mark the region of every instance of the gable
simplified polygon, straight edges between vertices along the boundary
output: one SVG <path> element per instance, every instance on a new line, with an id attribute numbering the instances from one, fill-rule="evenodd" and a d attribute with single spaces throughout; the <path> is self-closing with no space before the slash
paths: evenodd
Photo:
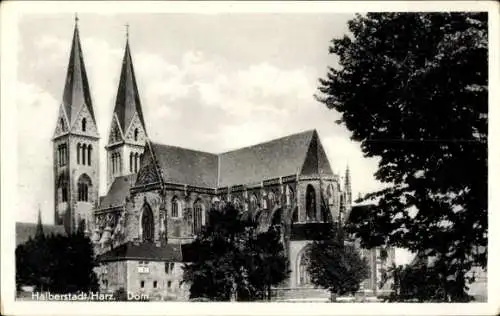
<path id="1" fill-rule="evenodd" d="M 130 175 L 117 177 L 116 177 L 113 182 L 106 196 L 101 198 L 99 208 L 103 209 L 122 206 L 125 202 L 126 199 L 129 194 L 130 189 L 134 184 L 136 177 L 135 173 Z"/>
<path id="2" fill-rule="evenodd" d="M 59 136 L 68 132 L 68 126 L 67 117 L 64 111 L 64 107 L 61 105 L 60 104 L 58 117 L 57 121 L 56 126 L 54 133 L 54 137 L 55 137 Z"/>
<path id="3" fill-rule="evenodd" d="M 159 173 L 158 174 L 158 169 L 156 165 L 156 161 L 151 146 L 152 145 L 147 141 L 145 148 L 143 160 L 141 167 L 137 175 L 136 186 L 156 183 L 161 181 L 161 177 Z"/>
<path id="4" fill-rule="evenodd" d="M 98 136 L 98 133 L 97 126 L 91 114 L 86 105 L 82 105 L 82 106 L 76 117 L 73 122 L 72 125 L 71 129 L 72 133 L 85 134 L 85 135 Z M 85 131 L 82 130 L 82 121 L 85 119 L 86 122 L 85 127 Z"/>
<path id="5" fill-rule="evenodd" d="M 307 154 L 301 169 L 301 175 L 333 175 L 329 162 L 324 149 L 319 139 L 318 135 L 315 130 L 313 135 L 307 151 Z"/>
<path id="6" fill-rule="evenodd" d="M 115 114 L 112 119 L 112 121 L 108 139 L 108 144 L 112 144 L 120 142 L 123 140 L 122 132 Z"/>
<path id="7" fill-rule="evenodd" d="M 125 138 L 128 142 L 144 144 L 146 140 L 146 135 L 145 130 L 141 122 L 137 113 L 135 113 L 129 126 L 125 135 Z M 137 129 L 137 140 L 135 140 L 135 133 Z"/>

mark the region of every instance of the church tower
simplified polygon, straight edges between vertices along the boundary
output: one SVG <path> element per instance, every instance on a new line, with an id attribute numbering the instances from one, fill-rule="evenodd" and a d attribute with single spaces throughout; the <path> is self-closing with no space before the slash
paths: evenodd
<path id="1" fill-rule="evenodd" d="M 107 187 L 109 188 L 116 177 L 137 173 L 141 164 L 147 135 L 139 94 L 136 81 L 129 43 L 128 26 L 127 28 L 126 42 L 115 105 L 112 117 L 108 143 L 106 146 L 107 156 Z"/>
<path id="2" fill-rule="evenodd" d="M 349 166 L 346 167 L 345 175 L 345 179 L 344 188 L 346 197 L 345 198 L 345 207 L 347 211 L 350 211 L 350 209 L 352 205 L 352 199 L 351 180 Z"/>
<path id="3" fill-rule="evenodd" d="M 99 187 L 99 137 L 81 46 L 79 35 L 78 18 L 75 16 L 75 25 L 62 101 L 59 107 L 59 112 L 53 139 L 53 150 L 54 160 L 53 165 L 54 173 L 55 225 L 64 225 L 67 233 L 75 232 L 80 224 L 86 224 L 91 218 L 91 211 L 97 206 Z"/>

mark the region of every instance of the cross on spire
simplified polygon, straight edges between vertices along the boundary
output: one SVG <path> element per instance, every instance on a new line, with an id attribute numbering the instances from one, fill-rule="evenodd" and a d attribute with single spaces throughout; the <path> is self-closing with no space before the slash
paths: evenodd
<path id="1" fill-rule="evenodd" d="M 128 41 L 129 37 L 129 24 L 127 23 L 125 24 L 126 30 L 126 38 Z"/>
<path id="2" fill-rule="evenodd" d="M 74 18 L 75 22 L 75 26 L 78 26 L 78 22 L 79 20 L 78 15 L 79 14 L 75 13 L 75 17 Z"/>

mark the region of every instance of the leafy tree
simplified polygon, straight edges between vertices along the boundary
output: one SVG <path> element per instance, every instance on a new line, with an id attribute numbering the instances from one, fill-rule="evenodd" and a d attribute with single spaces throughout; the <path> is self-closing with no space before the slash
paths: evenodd
<path id="1" fill-rule="evenodd" d="M 194 261 L 184 266 L 184 280 L 190 284 L 190 299 L 201 298 L 219 301 L 226 301 L 236 296 L 238 300 L 254 300 L 270 296 L 270 286 L 277 284 L 285 279 L 288 272 L 286 268 L 287 260 L 284 255 L 284 251 L 279 239 L 279 232 L 274 230 L 261 234 L 256 233 L 255 227 L 240 219 L 239 211 L 230 204 L 226 204 L 221 210 L 213 209 L 210 213 L 209 225 L 205 227 L 200 237 L 195 240 L 192 245 L 196 257 Z"/>
<path id="2" fill-rule="evenodd" d="M 50 291 L 54 293 L 71 293 L 82 291 L 97 290 L 98 286 L 97 277 L 93 270 L 96 265 L 92 245 L 89 239 L 80 232 L 66 236 L 60 235 L 38 236 L 33 239 L 29 239 L 26 243 L 19 245 L 16 249 L 16 284 L 35 285 L 37 291 Z"/>
<path id="3" fill-rule="evenodd" d="M 308 254 L 310 259 L 308 267 L 308 271 L 311 277 L 311 282 L 316 285 L 327 289 L 332 295 L 332 300 L 335 300 L 336 296 L 348 294 L 353 294 L 359 290 L 361 282 L 368 278 L 370 270 L 366 259 L 362 258 L 354 245 L 342 242 L 333 232 L 329 232 L 326 236 L 317 240 L 313 241 Z"/>
<path id="4" fill-rule="evenodd" d="M 413 252 L 437 257 L 439 266 L 449 267 L 440 275 L 442 287 L 442 301 L 462 299 L 465 289 L 464 275 L 473 265 L 486 266 L 487 256 L 486 248 L 487 244 L 487 189 L 488 65 L 488 17 L 486 13 L 370 13 L 365 16 L 358 15 L 348 23 L 351 34 L 332 41 L 329 52 L 339 56 L 339 68 L 330 67 L 326 78 L 320 79 L 318 100 L 341 114 L 341 119 L 336 122 L 345 125 L 352 133 L 352 139 L 361 143 L 361 149 L 366 157 L 380 157 L 379 164 L 375 177 L 388 185 L 386 189 L 370 194 L 365 198 L 379 198 L 378 206 L 348 229 L 362 239 L 365 246 L 391 245 L 406 248 Z"/>

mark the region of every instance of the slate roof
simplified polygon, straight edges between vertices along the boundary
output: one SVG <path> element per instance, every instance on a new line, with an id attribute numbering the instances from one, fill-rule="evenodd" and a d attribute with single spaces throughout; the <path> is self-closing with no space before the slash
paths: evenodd
<path id="1" fill-rule="evenodd" d="M 37 225 L 36 223 L 32 223 L 16 222 L 16 246 L 25 243 L 30 237 L 34 238 L 36 233 Z M 43 231 L 46 236 L 51 234 L 58 235 L 66 235 L 65 231 L 64 226 L 60 225 L 43 225 Z"/>
<path id="2" fill-rule="evenodd" d="M 238 185 L 252 184 L 267 180 L 299 174 L 310 175 L 333 175 L 328 159 L 315 130 L 310 130 L 251 146 L 219 154 L 204 152 L 180 147 L 161 144 L 154 142 L 149 143 L 165 182 L 171 183 L 184 184 L 192 186 L 212 189 Z M 118 205 L 122 205 L 135 179 L 128 181 L 122 177 L 118 177 L 114 181 L 106 197 L 102 200 L 100 209 Z"/>
<path id="3" fill-rule="evenodd" d="M 315 131 L 312 130 L 291 135 L 263 143 L 219 154 L 220 174 L 218 183 L 219 187 L 224 187 L 252 183 L 284 176 L 294 175 L 300 172 L 305 160 L 307 152 Z"/>
<path id="4" fill-rule="evenodd" d="M 63 96 L 63 106 L 68 117 L 70 126 L 80 110 L 82 104 L 86 104 L 91 115 L 95 122 L 94 110 L 93 110 L 89 86 L 80 42 L 78 26 L 75 25 L 73 38 L 67 72 Z"/>
<path id="5" fill-rule="evenodd" d="M 199 187 L 217 188 L 217 178 L 218 160 L 217 155 L 205 152 L 188 149 L 174 146 L 164 145 L 156 143 L 150 143 L 156 159 L 163 174 L 164 181 L 173 183 L 186 184 Z"/>
<path id="6" fill-rule="evenodd" d="M 98 256 L 97 260 L 103 262 L 109 261 L 132 260 L 159 261 L 182 262 L 183 259 L 181 246 L 180 244 L 169 244 L 159 247 L 151 243 L 141 243 L 135 244 L 132 242 L 127 242 Z"/>
<path id="7" fill-rule="evenodd" d="M 131 122 L 136 111 L 139 118 L 145 131 L 145 124 L 138 90 L 134 70 L 128 39 L 127 40 L 122 65 L 118 89 L 116 99 L 114 111 L 116 114 L 122 130 L 125 133 Z"/>
<path id="8" fill-rule="evenodd" d="M 135 184 L 136 174 L 130 174 L 132 175 L 121 176 L 115 178 L 109 190 L 107 195 L 102 198 L 99 208 L 102 209 L 114 207 L 121 206 L 123 205 L 131 187 Z"/>

